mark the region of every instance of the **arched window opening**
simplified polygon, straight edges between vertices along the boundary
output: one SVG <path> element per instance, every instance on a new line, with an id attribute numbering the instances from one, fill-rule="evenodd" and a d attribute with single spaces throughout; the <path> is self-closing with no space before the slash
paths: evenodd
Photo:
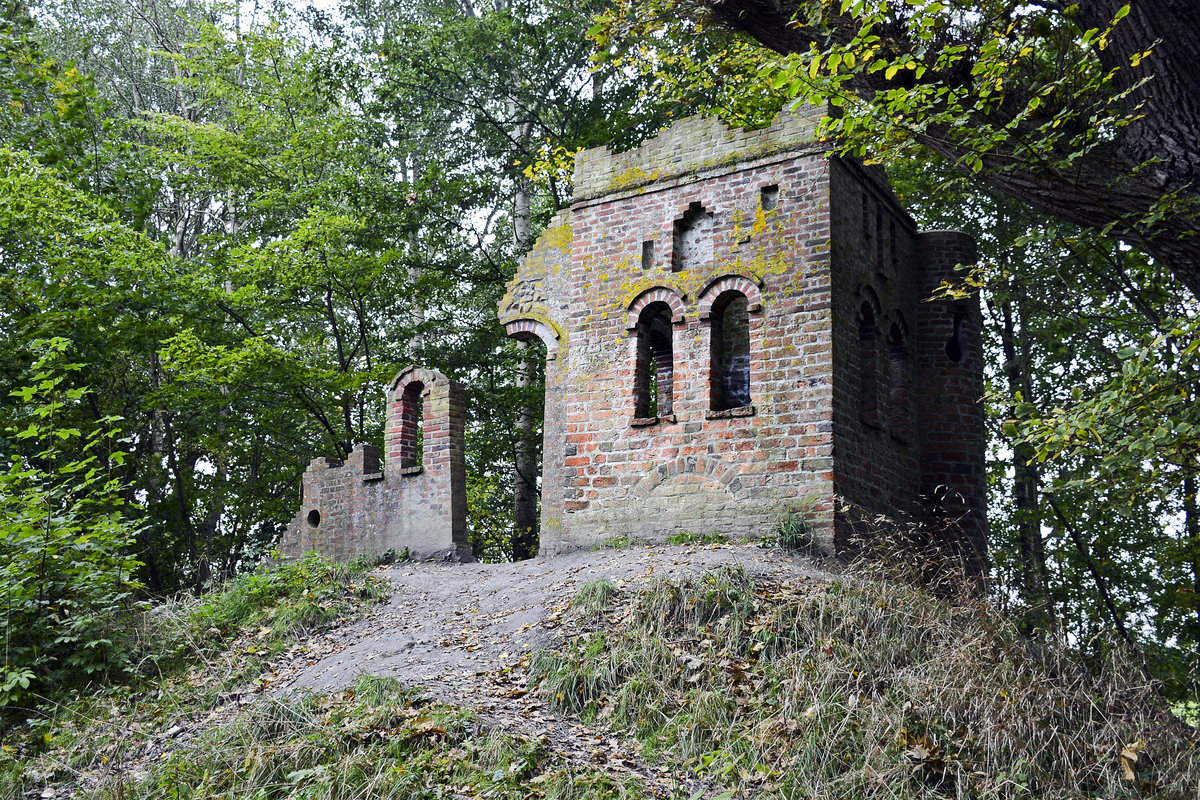
<path id="1" fill-rule="evenodd" d="M 713 217 L 699 202 L 693 202 L 681 218 L 675 221 L 674 226 L 672 264 L 672 271 L 677 272 L 704 266 L 711 262 L 713 250 L 712 235 Z"/>
<path id="2" fill-rule="evenodd" d="M 952 332 L 951 336 L 946 346 L 945 351 L 948 359 L 953 362 L 958 363 L 962 361 L 965 354 L 965 349 L 963 341 L 963 328 L 966 317 L 965 313 L 956 310 L 953 315 Z"/>
<path id="3" fill-rule="evenodd" d="M 889 427 L 894 437 L 905 442 L 909 441 L 911 435 L 910 424 L 910 364 L 908 350 L 903 329 L 897 322 L 890 326 L 888 338 L 889 389 L 888 394 L 888 417 Z"/>
<path id="4" fill-rule="evenodd" d="M 711 315 L 710 340 L 711 363 L 710 380 L 710 395 L 711 411 L 721 411 L 751 405 L 750 369 L 749 302 L 744 294 L 730 291 L 719 297 L 713 305 Z"/>
<path id="5" fill-rule="evenodd" d="M 879 401 L 878 358 L 879 332 L 876 321 L 876 314 L 870 302 L 864 302 L 860 309 L 859 324 L 859 368 L 860 390 L 860 412 L 863 423 L 873 427 L 881 427 L 879 415 Z"/>
<path id="6" fill-rule="evenodd" d="M 401 397 L 400 424 L 400 468 L 402 473 L 420 471 L 423 461 L 423 404 L 424 384 L 418 381 L 413 381 L 406 386 Z"/>
<path id="7" fill-rule="evenodd" d="M 673 414 L 673 370 L 672 315 L 670 307 L 665 302 L 655 302 L 646 306 L 639 316 L 636 328 L 637 343 L 635 373 L 635 418 L 661 418 Z"/>

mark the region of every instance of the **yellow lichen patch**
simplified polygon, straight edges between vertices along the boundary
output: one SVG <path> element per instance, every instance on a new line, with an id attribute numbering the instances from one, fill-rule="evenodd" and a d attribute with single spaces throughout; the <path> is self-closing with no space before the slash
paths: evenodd
<path id="1" fill-rule="evenodd" d="M 762 232 L 766 229 L 766 213 L 760 204 L 757 208 L 754 224 L 752 228 L 752 234 L 758 234 Z"/>
<path id="2" fill-rule="evenodd" d="M 637 167 L 633 167 L 613 176 L 608 185 L 609 190 L 618 190 L 658 180 L 661 176 L 660 171 L 654 170 L 649 172 Z"/>
<path id="3" fill-rule="evenodd" d="M 548 228 L 539 239 L 538 244 L 553 248 L 565 253 L 569 253 L 571 249 L 573 241 L 573 232 L 570 224 L 564 224 L 559 226 Z"/>

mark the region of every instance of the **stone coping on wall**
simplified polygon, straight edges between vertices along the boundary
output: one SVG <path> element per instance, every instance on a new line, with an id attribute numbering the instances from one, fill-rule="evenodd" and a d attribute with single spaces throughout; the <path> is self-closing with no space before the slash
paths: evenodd
<path id="1" fill-rule="evenodd" d="M 638 190 L 653 182 L 656 190 L 668 188 L 673 180 L 703 172 L 716 171 L 781 154 L 795 155 L 797 151 L 810 150 L 815 154 L 827 150 L 827 145 L 816 141 L 816 128 L 826 113 L 825 107 L 803 105 L 794 109 L 781 111 L 769 127 L 752 131 L 734 129 L 717 118 L 696 116 L 677 121 L 669 128 L 636 149 L 623 153 L 614 153 L 605 146 L 582 151 L 576 155 L 573 205 L 585 204 L 588 200 L 615 193 Z"/>

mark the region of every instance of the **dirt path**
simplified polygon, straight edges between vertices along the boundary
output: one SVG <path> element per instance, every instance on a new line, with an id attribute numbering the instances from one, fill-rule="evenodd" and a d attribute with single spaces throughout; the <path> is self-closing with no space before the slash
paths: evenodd
<path id="1" fill-rule="evenodd" d="M 640 761 L 635 744 L 556 716 L 526 690 L 526 668 L 530 654 L 564 634 L 575 624 L 566 612 L 574 595 L 586 584 L 606 577 L 623 590 L 634 590 L 657 578 L 681 579 L 728 565 L 742 565 L 750 575 L 784 580 L 829 578 L 821 563 L 752 545 L 631 546 L 624 549 L 592 551 L 510 564 L 460 564 L 408 562 L 393 566 L 380 573 L 395 589 L 389 601 L 365 618 L 289 649 L 263 677 L 268 696 L 283 697 L 306 691 L 326 692 L 344 689 L 361 674 L 395 677 L 406 685 L 423 687 L 431 697 L 475 710 L 486 724 L 545 741 L 555 755 L 572 764 L 605 770 L 616 779 L 635 774 L 653 794 L 664 797 L 683 790 L 689 795 L 710 788 Z"/>

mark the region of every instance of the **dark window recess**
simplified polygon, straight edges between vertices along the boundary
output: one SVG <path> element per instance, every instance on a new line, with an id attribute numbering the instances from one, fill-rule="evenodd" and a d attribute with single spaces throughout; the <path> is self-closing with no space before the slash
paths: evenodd
<path id="1" fill-rule="evenodd" d="M 965 320 L 965 313 L 961 312 L 955 312 L 953 318 L 953 329 L 952 334 L 946 346 L 945 351 L 947 356 L 950 361 L 957 363 L 962 361 L 965 354 L 965 351 L 962 339 L 962 331 Z"/>
<path id="2" fill-rule="evenodd" d="M 401 470 L 413 470 L 422 466 L 423 436 L 423 400 L 424 384 L 414 381 L 406 386 L 401 399 L 401 409 L 400 466 Z"/>
<path id="3" fill-rule="evenodd" d="M 321 520 L 321 516 L 319 510 L 315 509 L 311 509 L 307 515 L 307 522 L 310 527 L 318 527 Z"/>
<path id="4" fill-rule="evenodd" d="M 876 427 L 880 427 L 879 412 L 878 350 L 879 334 L 875 313 L 869 302 L 861 306 L 859 322 L 859 357 L 860 409 L 861 419 L 865 424 Z"/>
<path id="5" fill-rule="evenodd" d="M 907 442 L 910 438 L 910 362 L 905 335 L 899 324 L 892 324 L 888 337 L 889 375 L 888 404 L 889 426 L 893 435 L 898 439 Z"/>
<path id="6" fill-rule="evenodd" d="M 699 202 L 693 202 L 681 218 L 675 221 L 673 237 L 672 271 L 677 272 L 707 266 L 712 260 L 713 246 L 712 239 L 713 217 Z"/>
<path id="7" fill-rule="evenodd" d="M 750 379 L 750 348 L 748 300 L 741 292 L 725 292 L 713 305 L 711 314 L 710 341 L 711 362 L 710 375 L 710 406 L 712 411 L 720 411 L 747 406 L 751 404 Z"/>
<path id="8" fill-rule="evenodd" d="M 642 243 L 641 256 L 642 270 L 650 270 L 654 265 L 654 241 L 645 241 Z"/>
<path id="9" fill-rule="evenodd" d="M 764 212 L 773 210 L 777 208 L 779 199 L 779 189 L 778 185 L 772 185 L 761 188 L 760 197 L 761 207 Z"/>
<path id="10" fill-rule="evenodd" d="M 671 310 L 666 303 L 656 302 L 648 305 L 642 311 L 636 326 L 637 345 L 635 371 L 635 418 L 665 417 L 673 413 L 673 356 Z"/>
<path id="11" fill-rule="evenodd" d="M 891 270 L 893 275 L 898 274 L 899 256 L 895 220 L 889 221 L 889 253 Z"/>
<path id="12" fill-rule="evenodd" d="M 875 228 L 876 260 L 876 270 L 881 272 L 884 268 L 884 250 L 883 227 L 883 210 L 882 203 L 876 203 L 876 210 Z"/>

